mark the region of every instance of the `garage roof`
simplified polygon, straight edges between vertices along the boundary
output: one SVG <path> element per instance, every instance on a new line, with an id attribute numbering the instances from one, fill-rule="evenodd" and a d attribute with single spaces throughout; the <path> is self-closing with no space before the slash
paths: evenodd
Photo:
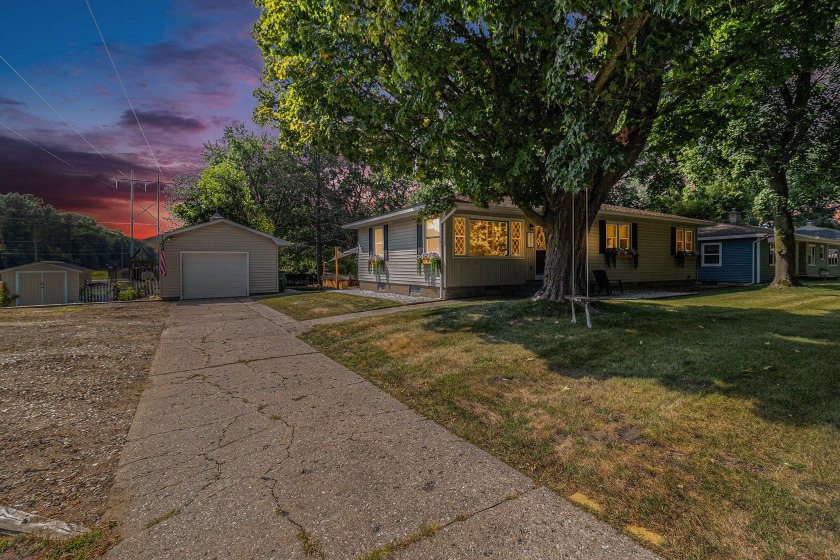
<path id="1" fill-rule="evenodd" d="M 272 240 L 279 247 L 292 245 L 292 243 L 260 231 L 229 220 L 225 219 L 217 213 L 212 217 L 210 221 L 180 229 L 175 230 L 156 236 L 145 239 L 143 241 L 150 244 L 154 244 L 163 242 L 169 237 L 179 234 L 199 229 L 220 223 L 224 223 Z"/>
<path id="2" fill-rule="evenodd" d="M 0 272 L 5 272 L 41 264 L 45 264 L 78 272 L 93 272 L 93 270 L 82 266 L 64 262 L 62 261 L 37 261 L 39 262 L 29 263 L 1 270 Z"/>

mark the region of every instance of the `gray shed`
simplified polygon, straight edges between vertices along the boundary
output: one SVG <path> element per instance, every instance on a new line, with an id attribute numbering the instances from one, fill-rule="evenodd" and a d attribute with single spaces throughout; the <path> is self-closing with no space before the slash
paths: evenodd
<path id="1" fill-rule="evenodd" d="M 166 274 L 160 276 L 160 292 L 162 299 L 196 299 L 230 297 L 239 297 L 277 292 L 279 281 L 278 247 L 288 246 L 292 243 L 225 219 L 217 214 L 207 222 L 173 231 L 145 240 L 148 244 L 157 244 L 164 253 L 166 265 Z"/>
<path id="2" fill-rule="evenodd" d="M 80 301 L 80 288 L 85 282 L 90 280 L 93 270 L 73 264 L 66 263 L 61 261 L 42 261 L 0 270 L 0 276 L 12 294 L 19 294 L 15 304 L 19 306 L 75 303 Z"/>

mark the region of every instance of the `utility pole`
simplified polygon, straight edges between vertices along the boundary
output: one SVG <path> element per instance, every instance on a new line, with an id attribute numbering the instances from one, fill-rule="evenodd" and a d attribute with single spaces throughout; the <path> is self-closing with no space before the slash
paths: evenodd
<path id="1" fill-rule="evenodd" d="M 131 170 L 130 183 L 130 242 L 129 259 L 133 258 L 134 252 L 134 227 L 135 213 L 134 208 L 135 204 L 134 187 L 134 172 L 135 171 Z"/>

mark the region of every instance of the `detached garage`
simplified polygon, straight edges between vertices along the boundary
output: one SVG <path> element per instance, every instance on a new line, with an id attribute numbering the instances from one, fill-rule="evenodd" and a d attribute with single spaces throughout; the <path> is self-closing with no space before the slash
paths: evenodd
<path id="1" fill-rule="evenodd" d="M 162 299 L 193 299 L 239 297 L 259 294 L 274 293 L 278 291 L 278 247 L 292 245 L 283 240 L 225 219 L 217 214 L 208 222 L 174 231 L 146 240 L 147 244 L 158 243 L 165 258 L 165 275 L 161 272 L 160 291 Z"/>
<path id="2" fill-rule="evenodd" d="M 93 270 L 84 267 L 59 261 L 43 261 L 0 270 L 0 276 L 12 294 L 18 294 L 15 304 L 20 306 L 76 303 L 80 301 L 80 287 L 84 285 L 84 281 L 90 281 Z"/>

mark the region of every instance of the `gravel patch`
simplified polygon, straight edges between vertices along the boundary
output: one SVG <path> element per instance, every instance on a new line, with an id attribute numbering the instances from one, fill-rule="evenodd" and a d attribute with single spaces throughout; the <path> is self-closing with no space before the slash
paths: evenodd
<path id="1" fill-rule="evenodd" d="M 351 295 L 370 297 L 389 300 L 407 304 L 418 303 L 422 303 L 434 301 L 439 301 L 435 298 L 431 298 L 420 296 L 413 296 L 381 292 L 371 291 L 352 288 L 347 290 L 337 291 L 333 293 L 341 293 Z"/>
<path id="2" fill-rule="evenodd" d="M 116 469 L 139 398 L 143 390 L 169 307 L 166 303 L 132 303 L 53 308 L 3 309 L 0 313 L 0 392 L 0 504 L 40 515 L 90 527 L 104 521 Z"/>

